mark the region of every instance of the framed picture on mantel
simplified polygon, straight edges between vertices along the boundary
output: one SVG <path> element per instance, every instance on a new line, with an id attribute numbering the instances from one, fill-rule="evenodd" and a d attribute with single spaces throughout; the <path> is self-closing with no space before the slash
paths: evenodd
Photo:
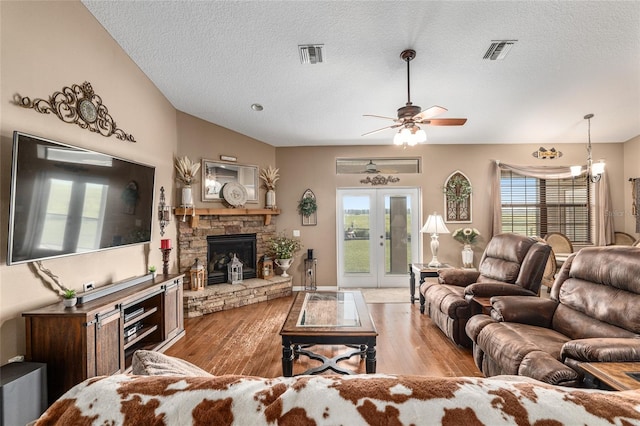
<path id="1" fill-rule="evenodd" d="M 206 202 L 223 201 L 222 188 L 226 183 L 236 182 L 244 186 L 247 192 L 247 202 L 257 203 L 258 199 L 258 167 L 251 165 L 241 165 L 236 163 L 232 163 L 203 159 L 202 162 L 202 201 Z"/>

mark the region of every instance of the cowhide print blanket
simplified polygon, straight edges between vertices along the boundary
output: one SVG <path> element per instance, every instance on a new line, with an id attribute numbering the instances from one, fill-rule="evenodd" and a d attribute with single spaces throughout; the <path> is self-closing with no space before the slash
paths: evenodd
<path id="1" fill-rule="evenodd" d="M 290 425 L 457 425 L 469 426 L 482 425 L 640 425 L 640 392 L 613 392 L 555 387 L 525 377 L 499 376 L 488 378 L 438 378 L 415 376 L 387 376 L 378 374 L 349 376 L 304 376 L 272 379 L 242 376 L 195 377 L 177 376 L 139 376 L 117 375 L 90 379 L 74 387 L 53 404 L 37 421 L 37 425 Z"/>

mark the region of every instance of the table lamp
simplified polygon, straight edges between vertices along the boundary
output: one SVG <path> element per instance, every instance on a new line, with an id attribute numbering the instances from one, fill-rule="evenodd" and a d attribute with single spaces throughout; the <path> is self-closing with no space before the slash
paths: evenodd
<path id="1" fill-rule="evenodd" d="M 437 259 L 438 248 L 439 248 L 438 234 L 449 234 L 450 232 L 444 223 L 442 216 L 434 212 L 433 214 L 429 215 L 425 224 L 421 230 L 422 233 L 431 233 L 431 245 L 432 259 L 428 266 L 429 267 L 439 267 L 444 266 Z"/>

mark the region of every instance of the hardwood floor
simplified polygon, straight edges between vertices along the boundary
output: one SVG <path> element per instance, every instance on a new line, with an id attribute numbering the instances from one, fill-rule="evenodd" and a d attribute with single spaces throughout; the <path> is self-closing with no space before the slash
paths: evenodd
<path id="1" fill-rule="evenodd" d="M 167 350 L 166 354 L 184 359 L 216 375 L 237 374 L 267 377 L 282 376 L 282 348 L 279 332 L 293 300 L 292 296 L 185 320 L 186 336 Z M 454 345 L 432 322 L 427 315 L 420 315 L 418 304 L 397 303 L 393 304 L 368 304 L 369 309 L 379 334 L 377 341 L 377 373 L 437 376 L 483 376 L 473 362 L 471 351 Z M 318 366 L 319 362 L 301 356 L 294 364 L 294 374 L 299 374 L 310 368 Z M 338 365 L 365 374 L 365 364 L 358 356 L 342 362 Z M 332 357 L 346 351 L 345 346 L 316 346 L 313 351 Z"/>

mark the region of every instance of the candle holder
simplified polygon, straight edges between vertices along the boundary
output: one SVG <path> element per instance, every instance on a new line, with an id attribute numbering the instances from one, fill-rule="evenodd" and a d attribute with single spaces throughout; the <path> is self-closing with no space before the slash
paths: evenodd
<path id="1" fill-rule="evenodd" d="M 160 248 L 161 252 L 162 252 L 163 272 L 164 276 L 169 274 L 169 269 L 168 265 L 169 261 L 170 253 L 172 249 L 170 248 Z"/>

